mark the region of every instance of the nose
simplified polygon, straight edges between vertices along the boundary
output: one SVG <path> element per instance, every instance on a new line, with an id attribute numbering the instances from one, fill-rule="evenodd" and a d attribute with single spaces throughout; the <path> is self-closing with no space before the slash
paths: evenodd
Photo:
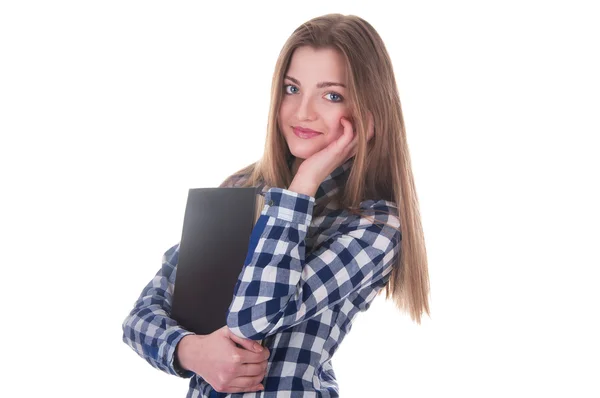
<path id="1" fill-rule="evenodd" d="M 312 121 L 316 119 L 316 113 L 314 110 L 313 105 L 309 96 L 306 96 L 300 101 L 296 110 L 296 116 L 298 120 L 307 121 Z"/>

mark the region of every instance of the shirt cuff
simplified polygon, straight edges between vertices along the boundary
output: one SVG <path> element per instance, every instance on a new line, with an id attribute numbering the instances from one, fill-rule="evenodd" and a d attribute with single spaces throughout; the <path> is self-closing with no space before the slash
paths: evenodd
<path id="1" fill-rule="evenodd" d="M 311 223 L 315 199 L 314 197 L 281 188 L 270 188 L 265 195 L 265 206 L 261 214 L 287 221 L 292 223 L 309 225 Z"/>
<path id="2" fill-rule="evenodd" d="M 182 338 L 188 335 L 193 335 L 194 333 L 184 329 L 180 327 L 175 327 L 171 330 L 170 330 L 166 339 L 166 350 L 165 354 L 169 370 L 170 373 L 184 378 L 189 378 L 193 376 L 194 372 L 175 366 L 175 356 L 176 348 L 178 344 Z"/>

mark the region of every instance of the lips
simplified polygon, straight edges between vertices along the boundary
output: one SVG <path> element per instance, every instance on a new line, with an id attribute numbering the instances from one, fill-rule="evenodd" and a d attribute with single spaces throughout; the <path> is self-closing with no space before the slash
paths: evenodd
<path id="1" fill-rule="evenodd" d="M 321 134 L 322 133 L 313 130 L 299 127 L 292 127 L 293 131 L 295 135 L 301 138 L 307 139 L 308 138 L 312 138 Z"/>
<path id="2" fill-rule="evenodd" d="M 306 133 L 313 133 L 320 134 L 320 132 L 316 131 L 306 128 L 295 126 L 293 126 L 293 128 L 301 132 Z"/>

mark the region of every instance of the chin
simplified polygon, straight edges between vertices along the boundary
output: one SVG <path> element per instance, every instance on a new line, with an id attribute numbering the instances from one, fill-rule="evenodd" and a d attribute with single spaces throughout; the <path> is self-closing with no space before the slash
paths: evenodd
<path id="1" fill-rule="evenodd" d="M 320 143 L 315 142 L 311 142 L 307 140 L 302 140 L 294 136 L 288 142 L 288 147 L 292 155 L 297 158 L 305 160 L 322 149 Z"/>
<path id="2" fill-rule="evenodd" d="M 311 156 L 311 152 L 304 149 L 299 149 L 291 147 L 290 150 L 290 151 L 294 157 L 302 159 L 306 159 Z"/>
<path id="3" fill-rule="evenodd" d="M 296 146 L 292 145 L 293 146 L 288 146 L 292 155 L 297 158 L 305 160 L 306 159 L 307 159 L 314 154 L 318 152 L 318 148 L 316 148 L 312 147 L 312 148 Z"/>

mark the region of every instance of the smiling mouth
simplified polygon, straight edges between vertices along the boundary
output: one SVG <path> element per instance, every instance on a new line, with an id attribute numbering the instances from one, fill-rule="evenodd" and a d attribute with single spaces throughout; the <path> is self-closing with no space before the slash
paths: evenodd
<path id="1" fill-rule="evenodd" d="M 300 138 L 307 139 L 315 137 L 319 135 L 321 135 L 321 133 L 310 130 L 305 130 L 300 128 L 292 127 L 294 134 Z"/>
<path id="2" fill-rule="evenodd" d="M 317 134 L 321 134 L 321 132 L 310 129 L 305 128 L 296 126 L 292 126 L 292 128 L 296 130 L 304 133 Z"/>

